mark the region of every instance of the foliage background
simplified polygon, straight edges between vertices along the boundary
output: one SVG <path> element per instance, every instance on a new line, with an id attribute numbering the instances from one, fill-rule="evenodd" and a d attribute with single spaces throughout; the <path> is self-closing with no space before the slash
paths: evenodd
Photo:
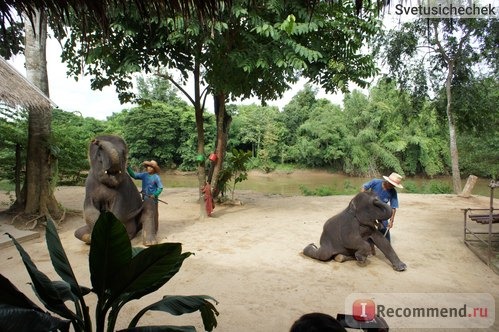
<path id="1" fill-rule="evenodd" d="M 228 108 L 232 118 L 228 151 L 235 149 L 252 152 L 247 165 L 249 169 L 260 169 L 267 172 L 290 165 L 295 168 L 318 168 L 354 176 L 373 176 L 393 171 L 406 175 L 431 177 L 450 174 L 447 124 L 444 116 L 445 98 L 439 95 L 434 99 L 415 100 L 411 95 L 398 89 L 394 81 L 382 79 L 366 94 L 355 90 L 345 96 L 343 107 L 316 97 L 317 91 L 307 84 L 281 111 L 275 107 L 231 104 Z M 104 121 L 84 117 L 57 109 L 53 111 L 53 136 L 50 147 L 58 159 L 58 184 L 82 183 L 88 170 L 87 149 L 90 140 L 98 134 L 108 133 L 122 135 L 129 145 L 129 162 L 137 169 L 144 160 L 156 159 L 164 169 L 194 170 L 196 166 L 196 137 L 194 109 L 177 97 L 175 89 L 166 81 L 160 90 L 156 79 L 146 79 L 139 84 L 143 103 L 139 106 L 116 113 Z M 499 161 L 497 126 L 499 98 L 498 82 L 488 77 L 472 81 L 457 94 L 457 107 L 463 108 L 458 119 L 460 156 L 462 174 L 466 177 L 470 174 L 487 178 L 496 178 L 499 173 Z M 0 145 L 0 178 L 10 181 L 14 180 L 15 144 L 26 145 L 27 121 L 21 112 L 19 116 L 0 116 L 0 125 L 3 139 Z M 213 114 L 205 112 L 206 157 L 213 151 L 216 127 Z"/>

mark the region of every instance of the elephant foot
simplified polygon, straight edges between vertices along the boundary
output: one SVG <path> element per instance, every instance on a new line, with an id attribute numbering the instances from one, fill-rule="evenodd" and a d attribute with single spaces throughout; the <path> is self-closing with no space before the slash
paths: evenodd
<path id="1" fill-rule="evenodd" d="M 147 234 L 147 232 L 143 231 L 143 237 L 142 235 L 143 245 L 148 246 L 155 245 L 158 243 L 156 237 L 150 234 Z"/>
<path id="2" fill-rule="evenodd" d="M 365 263 L 367 259 L 367 255 L 362 254 L 358 251 L 356 252 L 355 253 L 355 259 L 360 263 Z"/>
<path id="3" fill-rule="evenodd" d="M 303 249 L 303 254 L 306 256 L 310 257 L 314 257 L 315 252 L 316 253 L 318 249 L 315 244 L 312 243 L 308 245 Z"/>
<path id="4" fill-rule="evenodd" d="M 407 269 L 407 265 L 405 263 L 401 262 L 400 263 L 394 264 L 393 267 L 394 270 L 397 271 L 402 272 L 400 271 L 405 271 Z"/>
<path id="5" fill-rule="evenodd" d="M 81 240 L 84 242 L 88 245 L 92 244 L 91 243 L 91 234 L 85 234 L 83 235 Z"/>
<path id="6" fill-rule="evenodd" d="M 86 225 L 79 228 L 74 232 L 74 236 L 78 239 L 86 243 L 86 244 L 90 244 L 91 242 L 91 231 L 87 224 Z"/>
<path id="7" fill-rule="evenodd" d="M 354 258 L 350 256 L 348 256 L 341 254 L 337 254 L 336 256 L 335 254 L 334 260 L 337 262 L 341 263 L 347 261 L 354 260 Z"/>
<path id="8" fill-rule="evenodd" d="M 148 241 L 144 241 L 143 244 L 145 246 L 150 246 L 158 244 L 158 243 L 156 239 L 153 240 Z"/>

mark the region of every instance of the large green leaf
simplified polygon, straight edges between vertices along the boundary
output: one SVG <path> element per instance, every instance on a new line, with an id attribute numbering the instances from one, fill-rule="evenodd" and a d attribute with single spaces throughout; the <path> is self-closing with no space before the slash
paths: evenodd
<path id="1" fill-rule="evenodd" d="M 175 295 L 177 296 L 164 296 L 163 299 L 144 308 L 137 314 L 129 324 L 129 328 L 135 327 L 142 316 L 148 311 L 160 311 L 167 312 L 173 315 L 181 315 L 186 313 L 190 313 L 200 310 L 202 317 L 204 326 L 206 331 L 212 331 L 217 325 L 216 317 L 219 313 L 214 306 L 209 300 L 213 301 L 218 304 L 216 300 L 210 296 L 205 295 L 181 296 Z"/>
<path id="2" fill-rule="evenodd" d="M 69 331 L 70 321 L 54 317 L 47 313 L 26 308 L 22 308 L 11 306 L 4 304 L 0 304 L 0 331 L 5 331 L 28 332 L 37 331 L 41 332 L 46 331 Z"/>
<path id="3" fill-rule="evenodd" d="M 132 257 L 132 251 L 131 244 L 124 226 L 111 212 L 102 212 L 96 222 L 92 231 L 91 248 L 90 246 L 89 261 L 92 285 L 94 291 L 100 299 L 105 297 L 105 291 L 112 286 L 118 272 L 124 269 L 129 263 Z"/>
<path id="4" fill-rule="evenodd" d="M 117 275 L 110 288 L 111 297 L 114 299 L 120 297 L 120 301 L 129 301 L 132 299 L 137 299 L 158 289 L 171 279 L 179 270 L 183 262 L 192 253 L 181 253 L 181 243 L 163 243 L 157 245 L 151 246 L 140 252 L 131 260 L 129 265 L 125 266 Z"/>
<path id="5" fill-rule="evenodd" d="M 38 269 L 31 259 L 29 255 L 17 241 L 8 233 L 6 233 L 12 240 L 20 254 L 23 261 L 33 283 L 33 287 L 40 301 L 44 304 L 46 308 L 63 317 L 73 320 L 77 320 L 79 319 L 71 310 L 66 307 L 63 300 L 61 300 L 61 295 L 48 277 Z"/>
<path id="6" fill-rule="evenodd" d="M 117 331 L 120 332 L 129 332 L 127 331 L 134 332 L 196 332 L 196 330 L 194 326 L 175 326 L 166 325 L 162 326 L 154 326 L 136 327 Z"/>
<path id="7" fill-rule="evenodd" d="M 5 304 L 10 305 L 15 307 L 24 308 L 37 311 L 42 311 L 42 309 L 40 308 L 33 302 L 21 292 L 6 278 L 0 274 L 0 304 Z"/>
<path id="8" fill-rule="evenodd" d="M 72 291 L 78 298 L 82 299 L 83 295 L 70 264 L 62 245 L 55 226 L 51 219 L 47 219 L 46 236 L 46 241 L 48 249 L 51 259 L 53 267 L 60 277 L 70 285 Z"/>

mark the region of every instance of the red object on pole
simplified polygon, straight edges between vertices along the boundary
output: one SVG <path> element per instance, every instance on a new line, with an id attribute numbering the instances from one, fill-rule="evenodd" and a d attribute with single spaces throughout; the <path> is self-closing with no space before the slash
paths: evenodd
<path id="1" fill-rule="evenodd" d="M 211 186 L 207 181 L 205 185 L 202 190 L 202 191 L 204 195 L 205 207 L 207 215 L 210 217 L 213 211 L 215 206 L 214 201 L 212 196 L 211 187 Z"/>
<path id="2" fill-rule="evenodd" d="M 213 153 L 209 155 L 209 160 L 213 162 L 216 162 L 218 158 L 216 154 L 214 153 Z"/>

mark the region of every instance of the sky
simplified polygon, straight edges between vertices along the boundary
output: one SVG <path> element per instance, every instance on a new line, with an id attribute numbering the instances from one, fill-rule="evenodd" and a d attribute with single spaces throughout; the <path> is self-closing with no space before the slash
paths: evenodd
<path id="1" fill-rule="evenodd" d="M 61 110 L 78 113 L 85 117 L 92 117 L 100 120 L 104 120 L 113 114 L 135 106 L 132 104 L 121 104 L 113 86 L 104 87 L 102 91 L 96 90 L 95 91 L 90 88 L 90 77 L 86 76 L 80 76 L 77 81 L 73 78 L 66 75 L 67 69 L 65 64 L 61 62 L 60 54 L 61 56 L 62 49 L 58 42 L 54 39 L 47 39 L 47 66 L 49 82 L 49 88 L 50 98 Z M 281 99 L 273 101 L 268 101 L 269 105 L 279 107 L 281 110 L 304 85 L 307 81 L 301 80 L 298 84 L 294 85 Z M 11 58 L 8 62 L 14 66 L 22 75 L 26 76 L 26 71 L 24 67 L 25 60 L 23 55 L 19 55 Z M 323 91 L 319 91 L 316 98 L 326 98 L 337 104 L 341 104 L 343 98 L 341 94 L 328 94 Z M 261 103 L 255 98 L 239 102 L 239 104 Z M 212 109 L 213 102 L 210 98 L 206 101 L 208 110 Z M 187 87 L 187 91 L 192 90 Z M 179 92 L 179 97 L 183 97 Z"/>
<path id="2" fill-rule="evenodd" d="M 130 105 L 121 105 L 113 86 L 106 87 L 101 91 L 94 91 L 90 89 L 90 77 L 79 77 L 77 82 L 74 78 L 68 78 L 66 74 L 67 70 L 65 64 L 61 62 L 60 56 L 62 49 L 58 42 L 54 39 L 47 39 L 47 66 L 49 82 L 49 91 L 51 100 L 61 109 L 67 111 L 80 113 L 85 117 L 95 117 L 93 118 L 104 120 L 115 112 L 119 112 L 125 108 L 133 107 Z M 8 62 L 12 64 L 20 73 L 26 76 L 26 71 L 24 67 L 25 60 L 23 55 L 19 55 L 11 58 Z"/>

